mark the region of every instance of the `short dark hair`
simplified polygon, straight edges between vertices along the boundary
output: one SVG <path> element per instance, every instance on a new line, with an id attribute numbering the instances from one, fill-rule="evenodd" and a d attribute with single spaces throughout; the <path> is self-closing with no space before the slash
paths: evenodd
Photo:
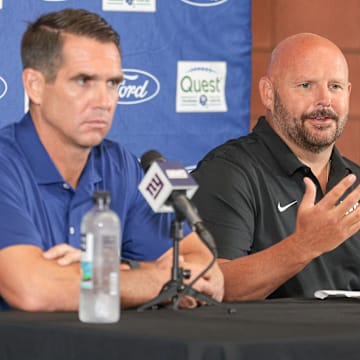
<path id="1" fill-rule="evenodd" d="M 27 29 L 23 36 L 21 44 L 21 56 L 23 68 L 33 68 L 43 73 L 47 81 L 51 82 L 55 79 L 62 62 L 63 34 L 70 34 L 88 37 L 106 43 L 114 43 L 120 51 L 120 40 L 119 35 L 106 20 L 97 14 L 83 9 L 65 9 L 59 11 L 48 13 L 41 16 L 36 20 L 28 25 Z"/>

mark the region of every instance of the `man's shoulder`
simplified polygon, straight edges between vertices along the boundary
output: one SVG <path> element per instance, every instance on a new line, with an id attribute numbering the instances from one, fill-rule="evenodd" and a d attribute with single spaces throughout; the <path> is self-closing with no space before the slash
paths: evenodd
<path id="1" fill-rule="evenodd" d="M 120 172 L 124 173 L 124 171 L 135 172 L 139 171 L 140 164 L 136 156 L 123 145 L 116 141 L 109 139 L 104 139 L 101 144 L 94 148 L 95 153 L 102 163 L 107 163 L 114 167 Z"/>
<path id="2" fill-rule="evenodd" d="M 11 189 L 19 186 L 19 182 L 23 182 L 28 179 L 29 169 L 29 164 L 20 147 L 16 137 L 15 124 L 11 124 L 0 129 L 0 186 L 4 189 Z"/>
<path id="3" fill-rule="evenodd" d="M 18 148 L 15 133 L 15 124 L 10 124 L 0 129 L 0 156 L 8 158 L 10 154 L 12 154 L 17 153 L 19 149 Z"/>
<path id="4" fill-rule="evenodd" d="M 250 133 L 250 134 L 234 139 L 229 140 L 223 144 L 217 147 L 212 150 L 204 157 L 203 161 L 209 161 L 217 159 L 231 163 L 235 165 L 247 164 L 258 161 L 258 158 L 261 158 L 265 150 L 262 143 L 261 139 L 254 133 Z"/>
<path id="5" fill-rule="evenodd" d="M 8 143 L 9 141 L 13 141 L 15 138 L 15 123 L 13 123 L 0 128 L 0 142 L 2 143 L 4 142 Z"/>
<path id="6" fill-rule="evenodd" d="M 103 153 L 107 153 L 108 156 L 118 159 L 118 158 L 131 159 L 131 161 L 137 161 L 136 157 L 132 152 L 119 142 L 114 140 L 108 139 L 106 137 L 98 147 Z"/>

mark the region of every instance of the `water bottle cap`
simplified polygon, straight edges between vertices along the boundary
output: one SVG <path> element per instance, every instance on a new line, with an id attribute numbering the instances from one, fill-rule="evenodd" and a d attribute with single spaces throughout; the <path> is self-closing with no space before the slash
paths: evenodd
<path id="1" fill-rule="evenodd" d="M 93 197 L 93 202 L 96 203 L 102 202 L 106 204 L 109 204 L 110 202 L 110 192 L 105 190 L 101 190 L 103 191 L 98 191 L 94 192 Z"/>

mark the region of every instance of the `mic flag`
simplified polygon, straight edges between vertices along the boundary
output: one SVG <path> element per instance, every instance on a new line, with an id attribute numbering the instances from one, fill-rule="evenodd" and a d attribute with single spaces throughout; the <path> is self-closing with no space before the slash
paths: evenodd
<path id="1" fill-rule="evenodd" d="M 186 170 L 181 162 L 172 162 L 166 161 L 157 151 L 151 150 L 143 155 L 141 158 L 141 163 L 143 168 L 146 173 L 139 185 L 138 188 L 154 212 L 173 212 L 174 210 L 172 204 L 168 200 L 173 193 L 183 193 L 190 200 L 199 187 L 196 182 Z"/>
<path id="2" fill-rule="evenodd" d="M 206 228 L 195 207 L 189 200 L 195 193 L 198 188 L 198 186 L 194 179 L 188 173 L 180 162 L 168 162 L 156 151 L 152 150 L 141 156 L 141 163 L 143 168 L 146 173 L 138 188 L 148 203 L 155 212 L 171 212 L 175 211 L 177 215 L 181 214 L 204 242 L 212 252 L 216 259 L 217 253 L 215 242 L 211 234 Z"/>

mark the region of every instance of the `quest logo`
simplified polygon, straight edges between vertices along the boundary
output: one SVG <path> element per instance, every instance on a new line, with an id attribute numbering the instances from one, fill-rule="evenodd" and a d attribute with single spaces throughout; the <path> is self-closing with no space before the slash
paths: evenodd
<path id="1" fill-rule="evenodd" d="M 177 71 L 176 112 L 227 112 L 227 107 L 225 90 L 226 86 L 227 66 L 226 62 L 221 61 L 217 62 L 206 61 L 202 62 L 194 61 L 178 61 Z"/>
<path id="2" fill-rule="evenodd" d="M 204 7 L 215 6 L 223 4 L 229 0 L 180 0 L 185 3 L 193 6 Z"/>
<path id="3" fill-rule="evenodd" d="M 8 86 L 4 78 L 0 76 L 0 99 L 1 99 L 5 96 L 7 92 Z"/>
<path id="4" fill-rule="evenodd" d="M 149 101 L 158 95 L 160 88 L 160 83 L 158 79 L 153 75 L 149 73 L 142 70 L 134 69 L 123 69 L 124 73 L 124 79 L 119 87 L 119 99 L 118 104 L 133 105 Z"/>

